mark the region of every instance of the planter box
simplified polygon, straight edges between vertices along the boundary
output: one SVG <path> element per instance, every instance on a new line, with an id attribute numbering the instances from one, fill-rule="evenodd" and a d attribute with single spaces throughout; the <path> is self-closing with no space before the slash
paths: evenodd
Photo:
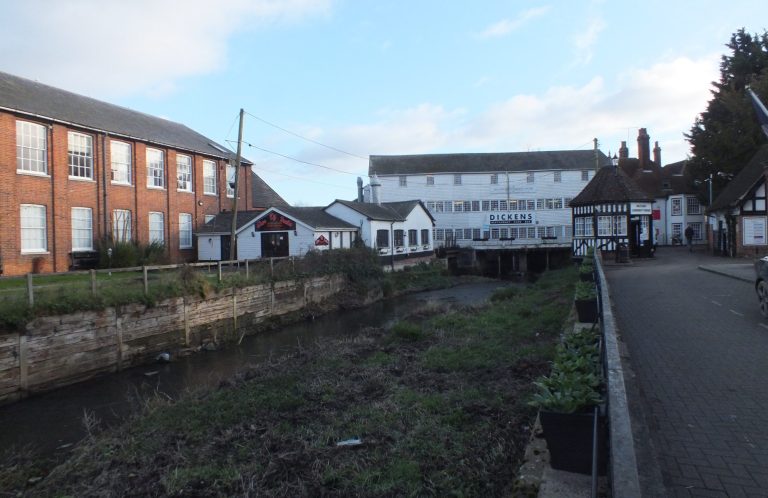
<path id="1" fill-rule="evenodd" d="M 594 280 L 594 275 L 591 271 L 590 273 L 579 273 L 580 280 L 582 281 L 589 282 L 593 282 Z"/>
<path id="2" fill-rule="evenodd" d="M 598 320 L 598 316 L 597 299 L 591 299 L 589 300 L 575 300 L 575 304 L 579 322 L 586 323 L 596 323 Z"/>
<path id="3" fill-rule="evenodd" d="M 583 474 L 591 474 L 592 470 L 593 412 L 570 413 L 566 414 L 546 411 L 541 411 L 539 415 L 550 456 L 550 465 L 554 469 Z M 605 445 L 607 429 L 604 416 L 598 415 L 598 474 L 604 475 L 606 471 L 606 456 Z"/>

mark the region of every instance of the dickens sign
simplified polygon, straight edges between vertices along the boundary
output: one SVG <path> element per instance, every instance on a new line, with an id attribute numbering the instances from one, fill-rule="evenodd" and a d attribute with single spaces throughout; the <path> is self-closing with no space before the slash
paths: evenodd
<path id="1" fill-rule="evenodd" d="M 276 212 L 272 212 L 256 221 L 255 228 L 258 231 L 271 231 L 294 230 L 296 225 L 294 221 Z"/>
<path id="2" fill-rule="evenodd" d="M 490 225 L 521 225 L 534 224 L 535 220 L 534 213 L 525 211 L 513 211 L 509 212 L 502 212 L 489 214 L 488 223 Z"/>

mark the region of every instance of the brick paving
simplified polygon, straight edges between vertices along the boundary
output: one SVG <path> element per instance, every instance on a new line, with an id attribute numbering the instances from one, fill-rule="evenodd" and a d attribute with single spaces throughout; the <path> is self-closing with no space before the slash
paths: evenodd
<path id="1" fill-rule="evenodd" d="M 686 248 L 661 248 L 653 260 L 635 260 L 628 265 L 607 266 L 606 270 L 620 335 L 626 346 L 641 394 L 640 401 L 667 492 L 670 497 L 768 497 L 768 322 L 760 315 L 752 284 L 700 269 L 699 265 L 710 267 L 735 263 L 731 260 L 706 255 L 702 250 L 689 254 Z"/>

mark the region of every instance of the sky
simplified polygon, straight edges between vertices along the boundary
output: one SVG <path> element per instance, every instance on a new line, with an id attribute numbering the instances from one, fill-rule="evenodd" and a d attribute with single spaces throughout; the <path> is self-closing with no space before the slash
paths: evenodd
<path id="1" fill-rule="evenodd" d="M 701 1 L 651 0 L 640 2 L 613 0 L 505 1 L 381 0 L 0 0 L 0 70 L 180 123 L 234 149 L 237 143 L 237 115 L 245 109 L 243 156 L 254 162 L 254 170 L 291 204 L 305 206 L 327 205 L 335 199 L 355 199 L 358 175 L 367 183 L 368 156 L 375 155 L 592 149 L 595 137 L 603 153 L 615 153 L 623 139 L 636 158 L 638 129 L 644 127 L 661 148 L 664 165 L 687 158 L 690 148 L 684 137 L 711 97 L 711 82 L 719 80 L 719 63 L 732 33 L 743 27 L 753 34 L 768 29 L 768 3 L 764 0 Z"/>

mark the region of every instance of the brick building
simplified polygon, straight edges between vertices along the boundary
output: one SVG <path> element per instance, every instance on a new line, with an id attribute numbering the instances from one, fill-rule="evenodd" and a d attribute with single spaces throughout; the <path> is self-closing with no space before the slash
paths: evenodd
<path id="1" fill-rule="evenodd" d="M 155 241 L 164 243 L 171 262 L 195 260 L 194 235 L 198 227 L 220 212 L 232 209 L 234 166 L 229 164 L 232 154 L 223 147 L 183 125 L 0 72 L 0 272 L 4 275 L 20 275 L 31 271 L 60 272 L 70 269 L 79 256 L 93 254 L 101 240 L 129 240 L 144 244 Z M 253 180 L 249 162 L 243 161 L 240 170 L 240 210 L 253 206 Z"/>

